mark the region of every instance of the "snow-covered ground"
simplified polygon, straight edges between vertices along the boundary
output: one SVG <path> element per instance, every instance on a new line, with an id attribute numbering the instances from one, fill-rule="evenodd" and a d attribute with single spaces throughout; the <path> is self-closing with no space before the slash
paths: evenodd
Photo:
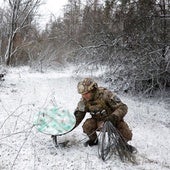
<path id="1" fill-rule="evenodd" d="M 33 127 L 34 115 L 41 109 L 53 103 L 61 105 L 73 113 L 81 96 L 76 91 L 78 80 L 72 73 L 72 69 L 68 69 L 64 71 L 41 73 L 32 72 L 26 67 L 21 68 L 9 69 L 4 82 L 0 84 L 0 170 L 80 170 L 101 170 L 105 169 L 110 170 L 166 170 L 170 169 L 170 113 L 168 103 L 163 100 L 147 99 L 139 99 L 125 95 L 119 95 L 123 102 L 127 104 L 129 108 L 128 114 L 125 119 L 133 131 L 133 139 L 130 143 L 138 149 L 138 153 L 136 156 L 138 164 L 133 164 L 129 162 L 121 162 L 119 158 L 114 155 L 107 161 L 103 162 L 98 156 L 98 150 L 97 146 L 91 147 L 84 147 L 83 142 L 88 139 L 82 130 L 81 125 L 71 132 L 63 136 L 58 137 L 60 142 L 68 140 L 70 141 L 68 147 L 60 148 L 61 147 L 55 148 L 50 136 L 40 133 Z"/>

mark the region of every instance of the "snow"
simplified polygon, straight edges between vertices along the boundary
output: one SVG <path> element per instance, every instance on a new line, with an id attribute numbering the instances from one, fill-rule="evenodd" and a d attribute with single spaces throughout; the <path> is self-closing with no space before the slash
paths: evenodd
<path id="1" fill-rule="evenodd" d="M 37 130 L 33 125 L 34 115 L 41 109 L 52 104 L 57 104 L 61 105 L 73 113 L 80 98 L 76 88 L 79 78 L 85 76 L 91 76 L 92 73 L 81 75 L 75 75 L 73 71 L 73 67 L 66 68 L 65 70 L 55 71 L 50 71 L 43 73 L 34 72 L 29 67 L 21 67 L 19 68 L 9 68 L 4 82 L 0 83 L 0 166 L 0 170 L 73 170 L 100 170 L 104 169 L 111 170 L 166 170 L 170 169 L 170 119 L 168 107 L 164 100 L 148 99 L 139 99 L 139 98 L 127 95 L 119 95 L 123 102 L 127 104 L 129 109 L 128 113 L 125 118 L 129 125 L 133 131 L 133 139 L 130 143 L 138 149 L 138 153 L 136 154 L 137 164 L 133 164 L 129 162 L 121 162 L 119 158 L 115 154 L 108 160 L 104 162 L 98 156 L 98 150 L 97 146 L 91 147 L 84 147 L 82 143 L 88 139 L 83 132 L 81 126 L 85 119 L 83 121 L 75 130 L 63 136 L 58 137 L 60 142 L 69 140 L 68 147 L 55 147 L 50 136 L 39 132 Z M 103 81 L 98 83 L 104 85 Z"/>

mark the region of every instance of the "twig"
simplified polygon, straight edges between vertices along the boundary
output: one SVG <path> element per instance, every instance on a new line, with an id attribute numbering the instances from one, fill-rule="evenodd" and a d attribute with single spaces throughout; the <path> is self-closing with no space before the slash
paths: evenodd
<path id="1" fill-rule="evenodd" d="M 30 135 L 32 130 L 34 126 L 33 125 L 30 129 L 30 130 L 27 134 L 24 141 L 21 146 L 20 149 L 19 149 L 17 154 L 14 160 L 10 169 L 12 170 L 19 155 L 21 151 L 24 146 L 24 145 L 28 139 L 29 135 Z"/>

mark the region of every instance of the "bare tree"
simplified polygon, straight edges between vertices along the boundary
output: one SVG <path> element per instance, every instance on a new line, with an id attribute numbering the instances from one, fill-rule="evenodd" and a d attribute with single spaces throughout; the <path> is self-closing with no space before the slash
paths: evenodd
<path id="1" fill-rule="evenodd" d="M 9 24 L 9 33 L 8 42 L 5 55 L 5 61 L 6 65 L 11 65 L 12 59 L 14 59 L 16 56 L 17 51 L 23 46 L 27 45 L 22 42 L 26 39 L 26 35 L 22 35 L 23 32 L 30 28 L 30 25 L 36 12 L 36 9 L 39 7 L 41 0 L 8 0 L 9 6 L 9 15 L 10 19 Z"/>
<path id="2" fill-rule="evenodd" d="M 6 43 L 7 35 L 7 26 L 6 13 L 4 9 L 0 8 L 0 63 L 1 63 L 5 62 L 3 60 L 3 55 L 5 51 L 4 49 L 5 49 L 7 42 Z"/>

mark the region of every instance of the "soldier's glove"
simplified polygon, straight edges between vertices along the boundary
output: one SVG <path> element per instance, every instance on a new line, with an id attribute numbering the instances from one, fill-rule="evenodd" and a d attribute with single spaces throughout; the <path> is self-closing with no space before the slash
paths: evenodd
<path id="1" fill-rule="evenodd" d="M 111 114 L 113 115 L 109 115 L 106 119 L 106 121 L 110 121 L 114 126 L 118 126 L 117 125 L 119 119 L 117 115 Z"/>
<path id="2" fill-rule="evenodd" d="M 89 106 L 89 109 L 91 113 L 95 114 L 99 112 L 100 112 L 100 110 L 98 106 L 96 105 L 94 106 Z"/>

